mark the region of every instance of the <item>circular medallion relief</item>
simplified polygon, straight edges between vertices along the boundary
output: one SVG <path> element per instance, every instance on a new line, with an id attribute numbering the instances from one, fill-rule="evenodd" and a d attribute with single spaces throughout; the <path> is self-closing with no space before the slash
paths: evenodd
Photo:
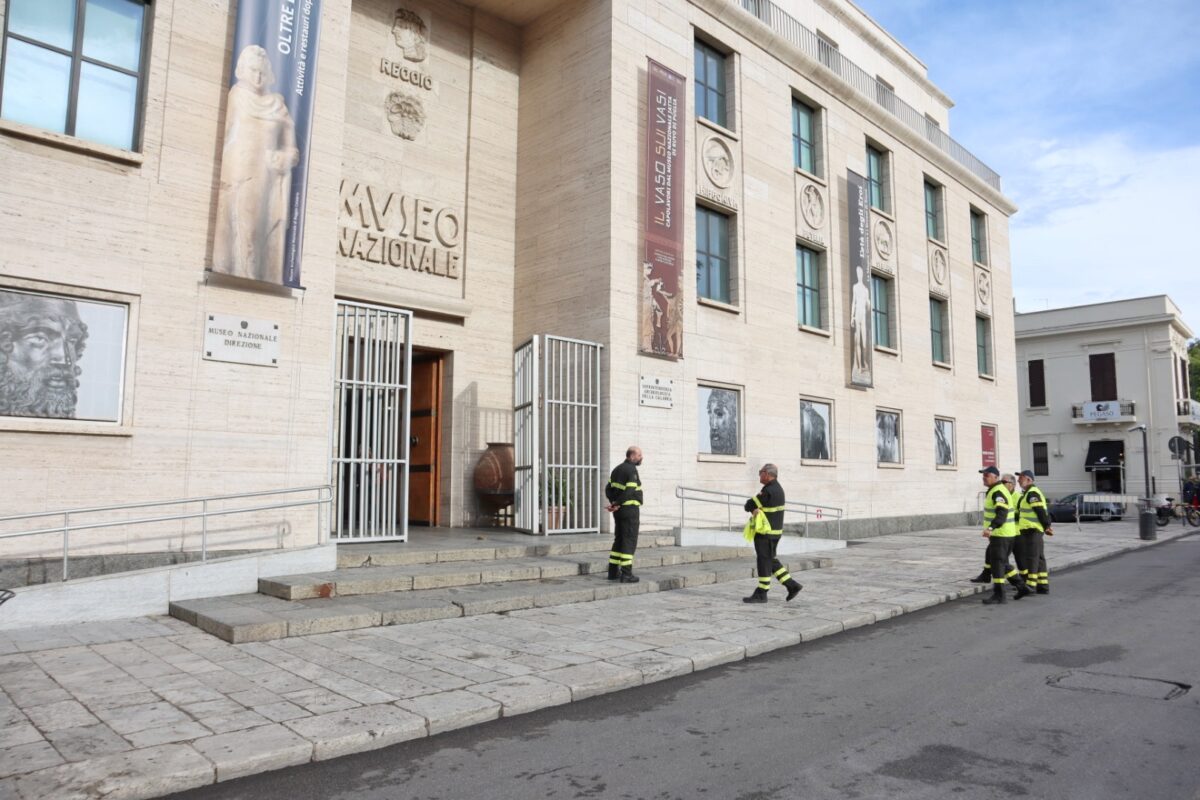
<path id="1" fill-rule="evenodd" d="M 729 145 L 723 140 L 714 136 L 708 138 L 702 148 L 702 159 L 705 172 L 711 182 L 720 189 L 727 189 L 731 185 L 733 174 L 733 156 Z"/>
<path id="2" fill-rule="evenodd" d="M 887 222 L 882 220 L 876 222 L 874 240 L 877 253 L 882 260 L 889 260 L 893 251 L 893 238 L 891 230 Z"/>
<path id="3" fill-rule="evenodd" d="M 946 281 L 947 271 L 947 263 L 945 253 L 939 249 L 934 249 L 931 258 L 931 268 L 932 276 L 935 282 L 940 285 L 944 285 Z"/>
<path id="4" fill-rule="evenodd" d="M 389 94 L 385 101 L 385 110 L 388 123 L 394 135 L 409 141 L 414 140 L 424 127 L 427 115 L 419 98 L 403 92 L 396 91 Z"/>
<path id="5" fill-rule="evenodd" d="M 803 218 L 810 228 L 818 229 L 823 226 L 825 219 L 825 203 L 820 191 L 817 187 L 807 183 L 801 191 L 800 205 Z"/>
<path id="6" fill-rule="evenodd" d="M 984 272 L 977 272 L 977 295 L 981 303 L 985 306 L 990 305 L 991 293 L 990 278 L 988 274 Z"/>

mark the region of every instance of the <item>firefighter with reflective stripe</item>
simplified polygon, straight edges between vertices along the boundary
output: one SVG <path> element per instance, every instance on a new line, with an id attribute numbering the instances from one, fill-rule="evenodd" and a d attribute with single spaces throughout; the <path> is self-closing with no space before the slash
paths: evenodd
<path id="1" fill-rule="evenodd" d="M 1020 578 L 1016 569 L 1009 566 L 1008 559 L 1018 532 L 1011 496 L 1001 481 L 999 470 L 992 465 L 980 471 L 987 489 L 984 506 L 984 526 L 982 536 L 989 540 L 986 557 L 991 569 L 993 594 L 983 599 L 983 604 L 1001 604 L 1006 602 L 1004 584 L 1013 578 L 1018 591 L 1015 599 L 1020 599 L 1032 593 Z"/>
<path id="2" fill-rule="evenodd" d="M 623 583 L 636 583 L 640 579 L 633 574 L 632 567 L 638 539 L 640 519 L 640 509 L 643 499 L 642 486 L 637 468 L 643 461 L 642 451 L 637 445 L 627 448 L 625 460 L 613 469 L 605 494 L 609 502 L 607 510 L 613 514 L 615 531 L 613 547 L 609 557 L 608 580 L 618 580 Z"/>
<path id="3" fill-rule="evenodd" d="M 785 494 L 777 479 L 778 470 L 775 464 L 767 463 L 759 470 L 759 479 L 763 489 L 745 503 L 745 509 L 753 515 L 764 514 L 769 525 L 769 531 L 765 533 L 755 533 L 754 546 L 756 554 L 758 583 L 753 593 L 742 600 L 747 603 L 766 603 L 772 577 L 779 581 L 787 590 L 786 600 L 791 601 L 801 590 L 803 586 L 791 576 L 786 566 L 779 561 L 776 555 L 782 533 L 785 504 Z"/>
<path id="4" fill-rule="evenodd" d="M 1018 473 L 1017 479 L 1024 492 L 1018 502 L 1018 524 L 1023 552 L 1023 559 L 1028 570 L 1026 580 L 1029 586 L 1034 587 L 1038 594 L 1049 594 L 1048 570 L 1044 549 L 1044 536 L 1053 536 L 1052 523 L 1048 510 L 1045 496 L 1035 484 L 1035 474 L 1028 469 Z"/>

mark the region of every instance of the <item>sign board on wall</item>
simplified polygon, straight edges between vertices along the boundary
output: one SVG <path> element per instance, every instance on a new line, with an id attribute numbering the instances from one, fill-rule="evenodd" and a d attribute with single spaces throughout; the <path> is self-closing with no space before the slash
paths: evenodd
<path id="1" fill-rule="evenodd" d="M 1083 404 L 1082 413 L 1082 418 L 1091 421 L 1101 421 L 1113 419 L 1120 416 L 1120 401 L 1103 401 L 1101 402 L 1089 402 Z"/>
<path id="2" fill-rule="evenodd" d="M 981 425 L 981 435 L 982 467 L 997 466 L 996 441 L 996 427 L 991 425 Z"/>
<path id="3" fill-rule="evenodd" d="M 674 381 L 670 379 L 643 375 L 640 377 L 639 392 L 639 404 L 642 406 L 671 409 L 674 404 Z"/>
<path id="4" fill-rule="evenodd" d="M 272 367 L 277 367 L 280 353 L 278 323 L 249 319 L 232 315 L 208 314 L 205 321 L 204 358 L 208 360 Z"/>

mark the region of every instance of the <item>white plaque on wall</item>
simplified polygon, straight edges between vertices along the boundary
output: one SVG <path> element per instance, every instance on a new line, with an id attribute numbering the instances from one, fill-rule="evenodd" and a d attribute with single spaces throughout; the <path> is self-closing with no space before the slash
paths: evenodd
<path id="1" fill-rule="evenodd" d="M 674 381 L 670 379 L 641 375 L 640 380 L 639 403 L 642 406 L 671 409 L 674 404 Z"/>
<path id="2" fill-rule="evenodd" d="M 232 315 L 206 314 L 203 352 L 205 360 L 210 360 L 273 367 L 278 367 L 279 351 L 279 326 L 274 322 L 250 319 Z"/>

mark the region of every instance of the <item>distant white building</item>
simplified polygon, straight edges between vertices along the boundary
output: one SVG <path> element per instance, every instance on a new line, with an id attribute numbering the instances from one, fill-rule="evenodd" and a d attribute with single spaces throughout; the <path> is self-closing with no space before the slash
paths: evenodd
<path id="1" fill-rule="evenodd" d="M 1190 400 L 1187 342 L 1193 336 L 1175 303 L 1165 295 L 1018 314 L 1015 321 L 1022 467 L 1033 469 L 1042 488 L 1052 497 L 1080 491 L 1144 493 L 1146 484 L 1141 431 L 1131 430 L 1144 423 L 1147 427 L 1153 493 L 1178 496 L 1182 477 L 1194 468 L 1196 431 L 1200 430 L 1200 403 Z"/>

